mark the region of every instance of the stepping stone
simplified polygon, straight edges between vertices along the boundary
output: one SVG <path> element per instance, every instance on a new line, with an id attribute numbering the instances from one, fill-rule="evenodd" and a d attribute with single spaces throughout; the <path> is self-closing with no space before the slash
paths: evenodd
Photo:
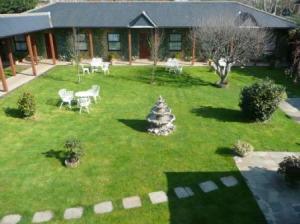
<path id="1" fill-rule="evenodd" d="M 96 214 L 100 214 L 109 213 L 113 211 L 113 205 L 111 201 L 105 201 L 107 202 L 102 202 L 95 205 L 94 206 L 94 211 Z"/>
<path id="2" fill-rule="evenodd" d="M 192 192 L 191 188 L 187 187 L 176 187 L 174 190 L 176 195 L 179 199 L 186 198 L 190 197 L 194 195 L 193 190 Z"/>
<path id="3" fill-rule="evenodd" d="M 126 209 L 130 209 L 140 207 L 142 206 L 140 197 L 138 196 L 132 196 L 134 197 L 129 197 L 125 198 L 122 200 L 123 204 L 123 207 Z"/>
<path id="4" fill-rule="evenodd" d="M 83 207 L 77 207 L 73 208 L 69 208 L 65 210 L 64 215 L 64 219 L 68 220 L 73 219 L 77 219 L 81 218 L 81 217 L 83 213 Z"/>
<path id="5" fill-rule="evenodd" d="M 199 184 L 199 186 L 204 193 L 207 193 L 218 189 L 218 186 L 212 181 L 205 181 L 207 182 L 203 182 Z"/>
<path id="6" fill-rule="evenodd" d="M 157 191 L 159 192 L 153 192 L 149 193 L 149 197 L 152 204 L 156 204 L 163 203 L 168 201 L 168 198 L 165 192 L 161 191 Z"/>
<path id="7" fill-rule="evenodd" d="M 53 217 L 54 216 L 52 211 L 43 211 L 39 212 L 36 212 L 33 217 L 32 222 L 35 223 L 40 223 L 50 221 Z"/>
<path id="8" fill-rule="evenodd" d="M 17 214 L 9 214 L 11 215 L 7 215 L 2 218 L 0 222 L 0 224 L 15 224 L 19 223 L 21 219 L 21 215 Z"/>
<path id="9" fill-rule="evenodd" d="M 226 176 L 228 177 L 224 177 L 220 178 L 221 182 L 227 187 L 232 187 L 238 184 L 238 180 L 233 176 Z"/>

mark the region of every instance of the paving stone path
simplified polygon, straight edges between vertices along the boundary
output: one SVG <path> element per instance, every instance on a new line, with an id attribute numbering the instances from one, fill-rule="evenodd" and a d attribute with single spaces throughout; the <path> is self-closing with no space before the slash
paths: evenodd
<path id="1" fill-rule="evenodd" d="M 73 219 L 77 219 L 81 218 L 81 217 L 83 213 L 83 207 L 77 207 L 73 208 L 69 208 L 65 210 L 64 215 L 64 219 L 68 220 Z"/>
<path id="2" fill-rule="evenodd" d="M 285 101 L 281 102 L 279 106 L 281 110 L 298 123 L 300 124 L 300 98 L 290 98 Z"/>
<path id="3" fill-rule="evenodd" d="M 300 153 L 278 152 L 254 152 L 244 158 L 235 157 L 235 161 L 238 167 L 246 181 L 246 182 L 253 194 L 266 219 L 269 224 L 300 224 L 300 188 L 292 189 L 288 187 L 282 176 L 277 173 L 278 163 L 282 161 L 284 157 L 294 155 L 300 156 Z"/>
<path id="4" fill-rule="evenodd" d="M 32 222 L 33 223 L 41 223 L 50 221 L 53 217 L 53 212 L 51 211 L 42 211 L 40 212 L 36 212 L 33 217 Z"/>
<path id="5" fill-rule="evenodd" d="M 93 210 L 95 214 L 99 215 L 113 212 L 114 208 L 112 201 L 105 201 L 94 205 Z M 48 210 L 46 211 L 39 211 L 33 214 L 32 223 L 42 223 L 51 221 L 54 217 L 54 213 Z M 142 202 L 140 196 L 132 196 L 121 199 L 124 209 L 130 209 L 142 207 Z M 84 212 L 84 207 L 74 207 L 72 208 L 67 208 L 64 212 L 63 218 L 66 220 L 79 219 L 81 218 Z M 162 191 L 156 191 L 148 194 L 150 200 L 153 205 L 164 203 L 168 202 L 168 196 L 166 192 Z M 180 186 L 173 189 L 176 196 L 179 199 L 189 198 L 194 196 L 195 194 L 191 188 L 187 186 Z M 21 215 L 15 214 L 5 215 L 0 221 L 0 224 L 18 224 L 21 220 Z M 214 181 L 208 180 L 210 181 L 203 182 L 199 184 L 200 189 L 205 193 L 206 193 L 220 189 L 219 188 Z M 220 180 L 226 187 L 232 187 L 238 184 L 238 180 L 232 176 L 225 177 L 221 177 Z M 300 204 L 294 204 L 294 209 L 300 213 Z"/>

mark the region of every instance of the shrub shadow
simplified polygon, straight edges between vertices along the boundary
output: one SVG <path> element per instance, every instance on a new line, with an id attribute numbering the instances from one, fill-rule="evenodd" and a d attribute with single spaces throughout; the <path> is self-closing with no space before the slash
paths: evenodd
<path id="1" fill-rule="evenodd" d="M 149 124 L 146 120 L 132 119 L 118 119 L 118 121 L 131 128 L 134 130 L 138 131 L 139 132 L 146 132 L 147 130 L 147 128 Z"/>
<path id="2" fill-rule="evenodd" d="M 219 147 L 218 149 L 217 147 L 216 154 L 218 154 L 225 157 L 231 157 L 235 155 L 232 149 L 228 147 Z"/>
<path id="3" fill-rule="evenodd" d="M 64 163 L 66 156 L 66 152 L 62 150 L 55 150 L 51 149 L 51 150 L 41 153 L 47 158 L 52 158 L 56 159 L 60 162 L 62 166 L 65 166 L 65 163 Z"/>
<path id="4" fill-rule="evenodd" d="M 225 122 L 247 122 L 247 121 L 241 111 L 233 109 L 223 108 L 218 108 L 210 106 L 204 106 L 202 107 L 193 109 L 190 111 L 198 116 L 201 116 L 205 118 L 209 118 L 214 119 Z"/>
<path id="5" fill-rule="evenodd" d="M 16 108 L 4 108 L 4 111 L 6 115 L 7 116 L 15 118 L 21 118 L 19 119 L 23 118 L 23 116 L 20 111 Z"/>

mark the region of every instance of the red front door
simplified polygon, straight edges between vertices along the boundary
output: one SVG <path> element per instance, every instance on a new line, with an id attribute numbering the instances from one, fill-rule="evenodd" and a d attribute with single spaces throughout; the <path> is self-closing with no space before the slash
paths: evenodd
<path id="1" fill-rule="evenodd" d="M 150 49 L 148 39 L 148 33 L 140 33 L 139 36 L 139 57 L 142 59 L 146 59 L 150 58 Z"/>

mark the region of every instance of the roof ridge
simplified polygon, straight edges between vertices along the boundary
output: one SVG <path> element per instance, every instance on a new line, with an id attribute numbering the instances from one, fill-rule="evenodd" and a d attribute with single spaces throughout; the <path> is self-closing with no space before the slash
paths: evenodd
<path id="1" fill-rule="evenodd" d="M 49 12 L 39 12 L 35 13 L 16 13 L 4 14 L 0 14 L 0 17 L 16 17 L 29 16 L 33 16 L 46 15 L 50 16 L 51 13 Z"/>

